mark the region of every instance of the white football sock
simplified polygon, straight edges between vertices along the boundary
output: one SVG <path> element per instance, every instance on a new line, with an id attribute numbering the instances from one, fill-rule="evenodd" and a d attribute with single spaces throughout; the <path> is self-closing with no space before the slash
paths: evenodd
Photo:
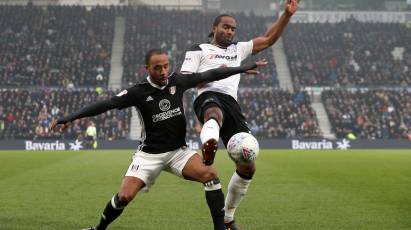
<path id="1" fill-rule="evenodd" d="M 236 210 L 236 209 L 242 200 L 245 195 L 250 184 L 252 180 L 247 180 L 240 177 L 237 173 L 238 172 L 234 172 L 233 176 L 232 176 L 228 186 L 228 190 L 225 203 L 225 216 L 224 218 L 225 222 L 230 222 L 235 219 L 234 218 L 234 214 Z"/>
<path id="2" fill-rule="evenodd" d="M 215 119 L 211 119 L 204 123 L 204 124 L 200 134 L 200 138 L 202 143 L 203 144 L 209 140 L 212 139 L 219 140 L 219 133 L 220 127 L 218 123 Z"/>

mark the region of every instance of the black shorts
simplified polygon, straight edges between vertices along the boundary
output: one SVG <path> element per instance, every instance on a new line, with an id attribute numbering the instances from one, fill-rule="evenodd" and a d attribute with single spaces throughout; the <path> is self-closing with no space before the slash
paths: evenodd
<path id="1" fill-rule="evenodd" d="M 217 92 L 208 91 L 201 94 L 195 99 L 194 104 L 194 109 L 198 119 L 203 125 L 204 121 L 204 118 L 203 120 L 205 109 L 216 106 L 222 110 L 223 114 L 223 124 L 220 130 L 220 135 L 222 139 L 225 146 L 226 146 L 230 138 L 235 134 L 241 132 L 250 132 L 250 129 L 248 128 L 246 120 L 237 101 L 229 95 Z"/>

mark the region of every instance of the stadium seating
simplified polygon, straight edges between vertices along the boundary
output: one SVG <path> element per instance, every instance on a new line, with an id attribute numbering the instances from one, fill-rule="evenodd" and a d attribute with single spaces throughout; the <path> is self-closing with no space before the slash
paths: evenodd
<path id="1" fill-rule="evenodd" d="M 319 128 L 315 112 L 311 106 L 310 100 L 306 92 L 300 91 L 292 93 L 288 91 L 280 90 L 275 90 L 272 88 L 267 87 L 259 89 L 241 89 L 239 95 L 239 102 L 253 135 L 260 138 L 321 138 L 322 134 Z M 195 117 L 192 107 L 192 103 L 195 95 L 193 90 L 186 95 L 185 104 L 188 105 L 185 109 L 187 115 L 188 131 L 188 137 L 198 137 L 201 127 Z"/>
<path id="2" fill-rule="evenodd" d="M 295 86 L 327 86 L 360 87 L 383 86 L 411 86 L 411 80 L 411 42 L 411 30 L 406 25 L 398 23 L 371 23 L 358 22 L 353 19 L 339 23 L 301 23 L 291 24 L 287 29 L 284 35 L 284 45 Z"/>
<path id="3" fill-rule="evenodd" d="M 50 86 L 67 87 L 107 85 L 110 66 L 111 47 L 113 39 L 114 23 L 114 9 L 97 7 L 90 10 L 77 6 L 49 6 L 45 8 L 30 5 L 26 6 L 0 6 L 0 86 Z"/>
<path id="4" fill-rule="evenodd" d="M 345 138 L 348 133 L 353 133 L 357 138 L 366 139 L 407 139 L 409 134 L 411 134 L 411 93 L 406 91 L 373 90 L 364 92 L 358 91 L 352 92 L 344 90 L 345 91 L 324 91 L 322 95 L 323 101 L 337 137 L 341 138 Z"/>
<path id="5" fill-rule="evenodd" d="M 211 26 L 214 19 L 218 14 L 214 13 L 205 13 L 198 11 L 177 11 L 161 9 L 154 9 L 143 7 L 125 9 L 127 19 L 126 24 L 125 49 L 123 61 L 124 66 L 123 85 L 129 86 L 134 84 L 146 76 L 144 65 L 144 55 L 146 51 L 152 48 L 161 48 L 168 51 L 171 58 L 171 68 L 178 72 L 184 59 L 185 52 L 194 44 L 210 41 L 207 36 L 210 31 Z M 266 31 L 266 20 L 264 17 L 251 15 L 235 14 L 238 25 L 238 37 L 239 41 L 246 41 L 260 35 Z M 244 86 L 256 85 L 261 86 L 277 86 L 278 82 L 271 50 L 270 49 L 258 55 L 252 59 L 265 58 L 271 63 L 264 69 L 260 75 L 243 78 L 241 84 Z M 249 30 L 257 32 L 250 33 Z"/>
<path id="6" fill-rule="evenodd" d="M 95 117 L 77 120 L 62 134 L 50 132 L 49 126 L 53 118 L 61 117 L 81 108 L 95 101 L 106 99 L 115 94 L 111 91 L 101 92 L 98 90 L 91 90 L 87 89 L 79 90 L 64 90 L 66 89 L 50 90 L 46 89 L 33 91 L 16 89 L 14 90 L 4 90 L 0 91 L 0 101 L 2 101 L 0 108 L 0 139 L 44 139 L 61 138 L 70 139 L 83 138 L 89 119 L 95 122 L 98 132 L 98 138 L 108 140 L 123 139 L 128 137 L 131 113 L 130 109 L 120 110 L 112 110 Z"/>
<path id="7" fill-rule="evenodd" d="M 77 6 L 58 6 L 38 7 L 29 6 L 0 6 L 0 87 L 0 139 L 20 138 L 56 138 L 47 128 L 52 118 L 66 114 L 94 101 L 113 95 L 112 91 L 106 91 L 110 69 L 111 47 L 113 42 L 115 15 L 125 16 L 126 22 L 123 61 L 124 68 L 123 87 L 129 87 L 147 76 L 144 67 L 144 53 L 151 48 L 161 48 L 169 52 L 172 70 L 179 71 L 186 50 L 194 43 L 209 41 L 207 37 L 217 13 L 195 11 L 180 11 L 143 7 L 108 8 L 96 7 L 89 9 Z M 301 23 L 290 24 L 284 33 L 284 45 L 295 88 L 303 86 L 328 86 L 342 88 L 338 91 L 332 90 L 323 92 L 322 99 L 332 125 L 333 133 L 342 138 L 352 131 L 358 138 L 369 139 L 407 138 L 411 133 L 411 97 L 408 91 L 371 89 L 388 86 L 394 88 L 409 87 L 411 83 L 411 30 L 405 25 L 397 23 L 366 23 L 350 20 L 336 24 L 322 23 L 305 24 Z M 315 112 L 306 91 L 291 92 L 277 89 L 278 83 L 272 50 L 268 49 L 250 60 L 266 58 L 270 63 L 258 76 L 243 76 L 240 84 L 239 101 L 253 133 L 260 138 L 322 138 Z M 91 119 L 95 121 L 100 139 L 127 139 L 130 128 L 130 110 L 120 111 L 115 110 Z M 235 17 L 238 24 L 237 39 L 244 42 L 265 32 L 267 23 L 273 22 L 276 18 L 236 13 Z M 183 97 L 188 127 L 187 138 L 198 138 L 201 127 L 194 114 L 192 104 L 196 94 L 196 90 L 191 90 Z M 76 122 L 62 137 L 67 139 L 81 136 L 89 118 Z M 103 93 L 95 92 L 97 86 L 102 87 Z M 348 87 L 356 90 L 343 90 Z"/>

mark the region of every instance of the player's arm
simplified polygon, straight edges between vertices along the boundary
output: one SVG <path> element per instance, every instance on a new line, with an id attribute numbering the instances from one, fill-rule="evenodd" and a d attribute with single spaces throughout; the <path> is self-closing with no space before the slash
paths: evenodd
<path id="1" fill-rule="evenodd" d="M 184 76 L 182 81 L 187 89 L 195 87 L 201 84 L 202 84 L 223 79 L 233 75 L 246 72 L 246 71 L 255 69 L 261 66 L 263 66 L 267 64 L 267 60 L 266 62 L 265 58 L 254 63 L 245 65 L 242 65 L 238 67 L 223 67 L 209 70 L 201 73 L 190 74 L 182 75 Z M 191 76 L 194 75 L 196 76 Z"/>
<path id="2" fill-rule="evenodd" d="M 290 20 L 291 16 L 295 13 L 298 7 L 299 0 L 287 0 L 286 3 L 284 12 L 280 17 L 275 23 L 271 25 L 264 35 L 264 36 L 254 38 L 253 41 L 253 47 L 252 54 L 256 54 L 267 48 L 271 46 L 278 40 L 282 33 L 284 29 Z"/>
<path id="3" fill-rule="evenodd" d="M 126 108 L 136 104 L 135 98 L 137 97 L 136 94 L 137 89 L 133 87 L 122 91 L 118 94 L 109 99 L 97 102 L 87 106 L 65 117 L 53 120 L 50 127 L 53 131 L 58 125 L 61 125 L 60 131 L 64 131 L 68 127 L 70 122 L 81 118 L 95 116 L 115 108 L 120 109 Z"/>
<path id="4" fill-rule="evenodd" d="M 60 131 L 62 131 L 68 127 L 68 123 L 81 118 L 95 116 L 117 107 L 116 103 L 111 99 L 108 100 L 100 101 L 93 104 L 87 106 L 67 116 L 58 119 L 53 121 L 50 127 L 52 130 L 56 128 L 58 126 L 56 125 L 61 125 Z"/>

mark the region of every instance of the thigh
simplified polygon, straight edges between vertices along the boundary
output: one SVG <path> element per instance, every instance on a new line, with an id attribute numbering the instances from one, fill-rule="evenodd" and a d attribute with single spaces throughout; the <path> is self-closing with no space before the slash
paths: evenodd
<path id="1" fill-rule="evenodd" d="M 204 165 L 203 160 L 201 156 L 197 154 L 194 154 L 185 165 L 182 171 L 182 174 L 185 179 L 199 182 L 204 183 L 213 179 L 217 178 L 217 173 L 215 169 L 211 166 L 208 166 Z"/>
<path id="2" fill-rule="evenodd" d="M 249 133 L 250 131 L 247 124 L 246 119 L 242 112 L 238 102 L 233 99 L 223 100 L 224 109 L 223 112 L 224 112 L 224 116 L 225 118 L 222 126 L 220 130 L 220 135 L 223 142 L 226 147 L 229 140 L 234 134 L 241 132 L 245 132 Z"/>
<path id="3" fill-rule="evenodd" d="M 203 124 L 204 124 L 204 120 L 205 112 L 208 108 L 216 107 L 222 111 L 223 111 L 223 107 L 222 103 L 216 93 L 212 92 L 204 92 L 196 98 L 193 105 L 195 113 L 199 121 Z M 220 119 L 223 120 L 223 118 Z"/>
<path id="4" fill-rule="evenodd" d="M 198 155 L 196 152 L 192 150 L 187 147 L 183 147 L 178 149 L 171 152 L 172 156 L 171 155 L 170 160 L 165 168 L 165 170 L 177 176 L 182 177 L 183 177 L 183 170 L 187 163 L 194 155 Z"/>
<path id="5" fill-rule="evenodd" d="M 163 169 L 165 165 L 165 154 L 150 154 L 140 151 L 138 151 L 134 154 L 132 162 L 129 167 L 124 177 L 132 177 L 140 179 L 144 184 L 144 191 L 148 191 L 153 184 L 154 184 L 156 179 L 159 175 Z"/>

